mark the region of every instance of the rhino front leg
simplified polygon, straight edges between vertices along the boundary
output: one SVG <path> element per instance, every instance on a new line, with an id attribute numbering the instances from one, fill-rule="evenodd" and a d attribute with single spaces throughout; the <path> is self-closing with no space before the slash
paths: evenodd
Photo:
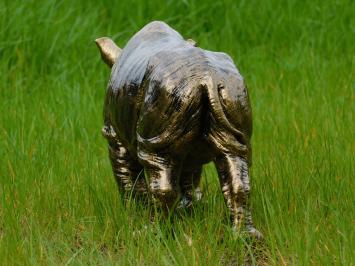
<path id="1" fill-rule="evenodd" d="M 201 200 L 202 196 L 202 192 L 199 186 L 200 181 L 201 179 L 202 165 L 201 165 L 192 170 L 185 170 L 183 165 L 183 169 L 181 173 L 180 180 L 180 185 L 182 194 L 182 198 L 180 202 L 179 207 L 188 207 L 192 205 L 194 199 L 198 201 Z"/>
<path id="2" fill-rule="evenodd" d="M 143 168 L 137 161 L 132 158 L 126 148 L 122 144 L 119 140 L 112 126 L 104 126 L 102 129 L 102 133 L 104 137 L 108 140 L 108 146 L 109 156 L 114 176 L 120 190 L 125 196 L 131 193 L 138 194 L 143 194 L 147 193 L 147 189 L 144 177 Z"/>
<path id="3" fill-rule="evenodd" d="M 219 176 L 221 188 L 227 205 L 230 211 L 233 225 L 236 230 L 240 230 L 244 227 L 250 234 L 258 239 L 262 239 L 262 234 L 254 227 L 251 214 L 249 199 L 250 190 L 249 179 L 249 170 L 248 165 L 245 159 L 236 155 L 231 155 L 223 155 L 219 157 L 215 161 Z"/>

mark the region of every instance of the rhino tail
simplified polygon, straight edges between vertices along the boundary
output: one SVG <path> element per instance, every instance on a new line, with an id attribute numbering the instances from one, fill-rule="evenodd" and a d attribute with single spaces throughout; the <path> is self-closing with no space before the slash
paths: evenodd
<path id="1" fill-rule="evenodd" d="M 95 42 L 99 49 L 103 60 L 109 67 L 112 67 L 120 55 L 122 51 L 122 49 L 117 46 L 110 38 L 106 37 L 102 37 L 97 39 L 96 38 Z"/>
<path id="2" fill-rule="evenodd" d="M 235 131 L 236 130 L 231 124 L 227 118 L 221 103 L 220 97 L 217 86 L 210 76 L 205 81 L 202 86 L 204 87 L 206 92 L 209 104 L 211 114 L 217 122 L 223 126 L 223 128 L 227 129 L 231 131 Z"/>
<path id="3" fill-rule="evenodd" d="M 229 120 L 226 114 L 228 111 L 222 106 L 223 97 L 220 92 L 217 85 L 210 76 L 205 81 L 203 85 L 206 94 L 208 99 L 210 121 L 214 124 L 210 126 L 211 134 L 209 134 L 209 138 L 220 148 L 225 149 L 221 146 L 234 146 L 234 148 L 243 154 L 247 152 L 248 140 L 248 136 Z M 232 143 L 224 143 L 225 139 L 222 137 L 224 134 L 232 136 L 235 141 Z M 222 135 L 221 132 L 225 132 Z"/>

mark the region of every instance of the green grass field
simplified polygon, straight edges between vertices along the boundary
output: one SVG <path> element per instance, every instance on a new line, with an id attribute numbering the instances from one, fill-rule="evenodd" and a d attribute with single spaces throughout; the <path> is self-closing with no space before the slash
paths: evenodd
<path id="1" fill-rule="evenodd" d="M 60 1 L 44 0 L 38 1 L 0 0 L 0 265 L 232 265 L 249 257 L 251 264 L 290 265 L 352 265 L 354 256 L 354 152 L 354 112 L 355 6 L 353 1 L 230 1 L 157 1 Z M 131 201 L 121 203 L 109 163 L 106 142 L 101 136 L 103 99 L 110 72 L 101 60 L 93 39 L 108 35 L 122 47 L 136 31 L 151 20 L 163 20 L 176 29 L 186 38 L 194 38 L 202 48 L 229 53 L 247 82 L 252 103 L 254 119 L 252 182 L 252 202 L 255 224 L 265 234 L 265 242 L 253 245 L 244 238 L 235 235 L 226 221 L 226 211 L 213 164 L 204 168 L 202 185 L 205 196 L 190 214 L 182 212 L 175 214 L 173 223 L 161 221 L 150 225 L 148 209 Z"/>

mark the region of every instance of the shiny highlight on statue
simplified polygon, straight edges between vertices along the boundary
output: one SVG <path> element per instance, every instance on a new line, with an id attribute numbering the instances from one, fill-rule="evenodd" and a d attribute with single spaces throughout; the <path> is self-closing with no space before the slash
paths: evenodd
<path id="1" fill-rule="evenodd" d="M 246 86 L 232 59 L 224 53 L 207 51 L 199 48 L 193 40 L 184 40 L 180 34 L 163 22 L 151 22 L 134 35 L 122 50 L 110 39 L 105 37 L 96 40 L 103 59 L 112 70 L 104 105 L 104 125 L 102 132 L 108 141 L 109 155 L 114 175 L 121 193 L 131 193 L 150 196 L 166 210 L 172 209 L 180 199 L 180 205 L 189 206 L 193 200 L 201 197 L 199 186 L 203 164 L 213 161 L 216 166 L 222 191 L 235 229 L 245 229 L 253 236 L 261 239 L 261 233 L 254 228 L 249 203 L 249 168 L 251 164 L 251 155 L 252 113 Z"/>

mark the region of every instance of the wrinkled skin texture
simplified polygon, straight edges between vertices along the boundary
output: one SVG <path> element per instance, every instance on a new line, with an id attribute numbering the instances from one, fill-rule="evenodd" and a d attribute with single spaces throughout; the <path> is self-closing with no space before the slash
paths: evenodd
<path id="1" fill-rule="evenodd" d="M 223 194 L 231 215 L 232 222 L 236 229 L 243 228 L 257 237 L 261 237 L 260 233 L 254 228 L 249 207 L 249 167 L 251 163 L 251 149 L 250 140 L 252 132 L 252 115 L 247 91 L 243 80 L 230 57 L 223 53 L 207 51 L 197 47 L 193 40 L 184 40 L 180 34 L 162 22 L 151 22 L 132 37 L 114 63 L 104 105 L 104 121 L 103 134 L 108 139 L 110 157 L 114 175 L 121 191 L 152 195 L 153 199 L 167 209 L 171 209 L 179 199 L 187 206 L 194 196 L 200 197 L 199 185 L 202 165 L 211 161 L 216 165 Z"/>

